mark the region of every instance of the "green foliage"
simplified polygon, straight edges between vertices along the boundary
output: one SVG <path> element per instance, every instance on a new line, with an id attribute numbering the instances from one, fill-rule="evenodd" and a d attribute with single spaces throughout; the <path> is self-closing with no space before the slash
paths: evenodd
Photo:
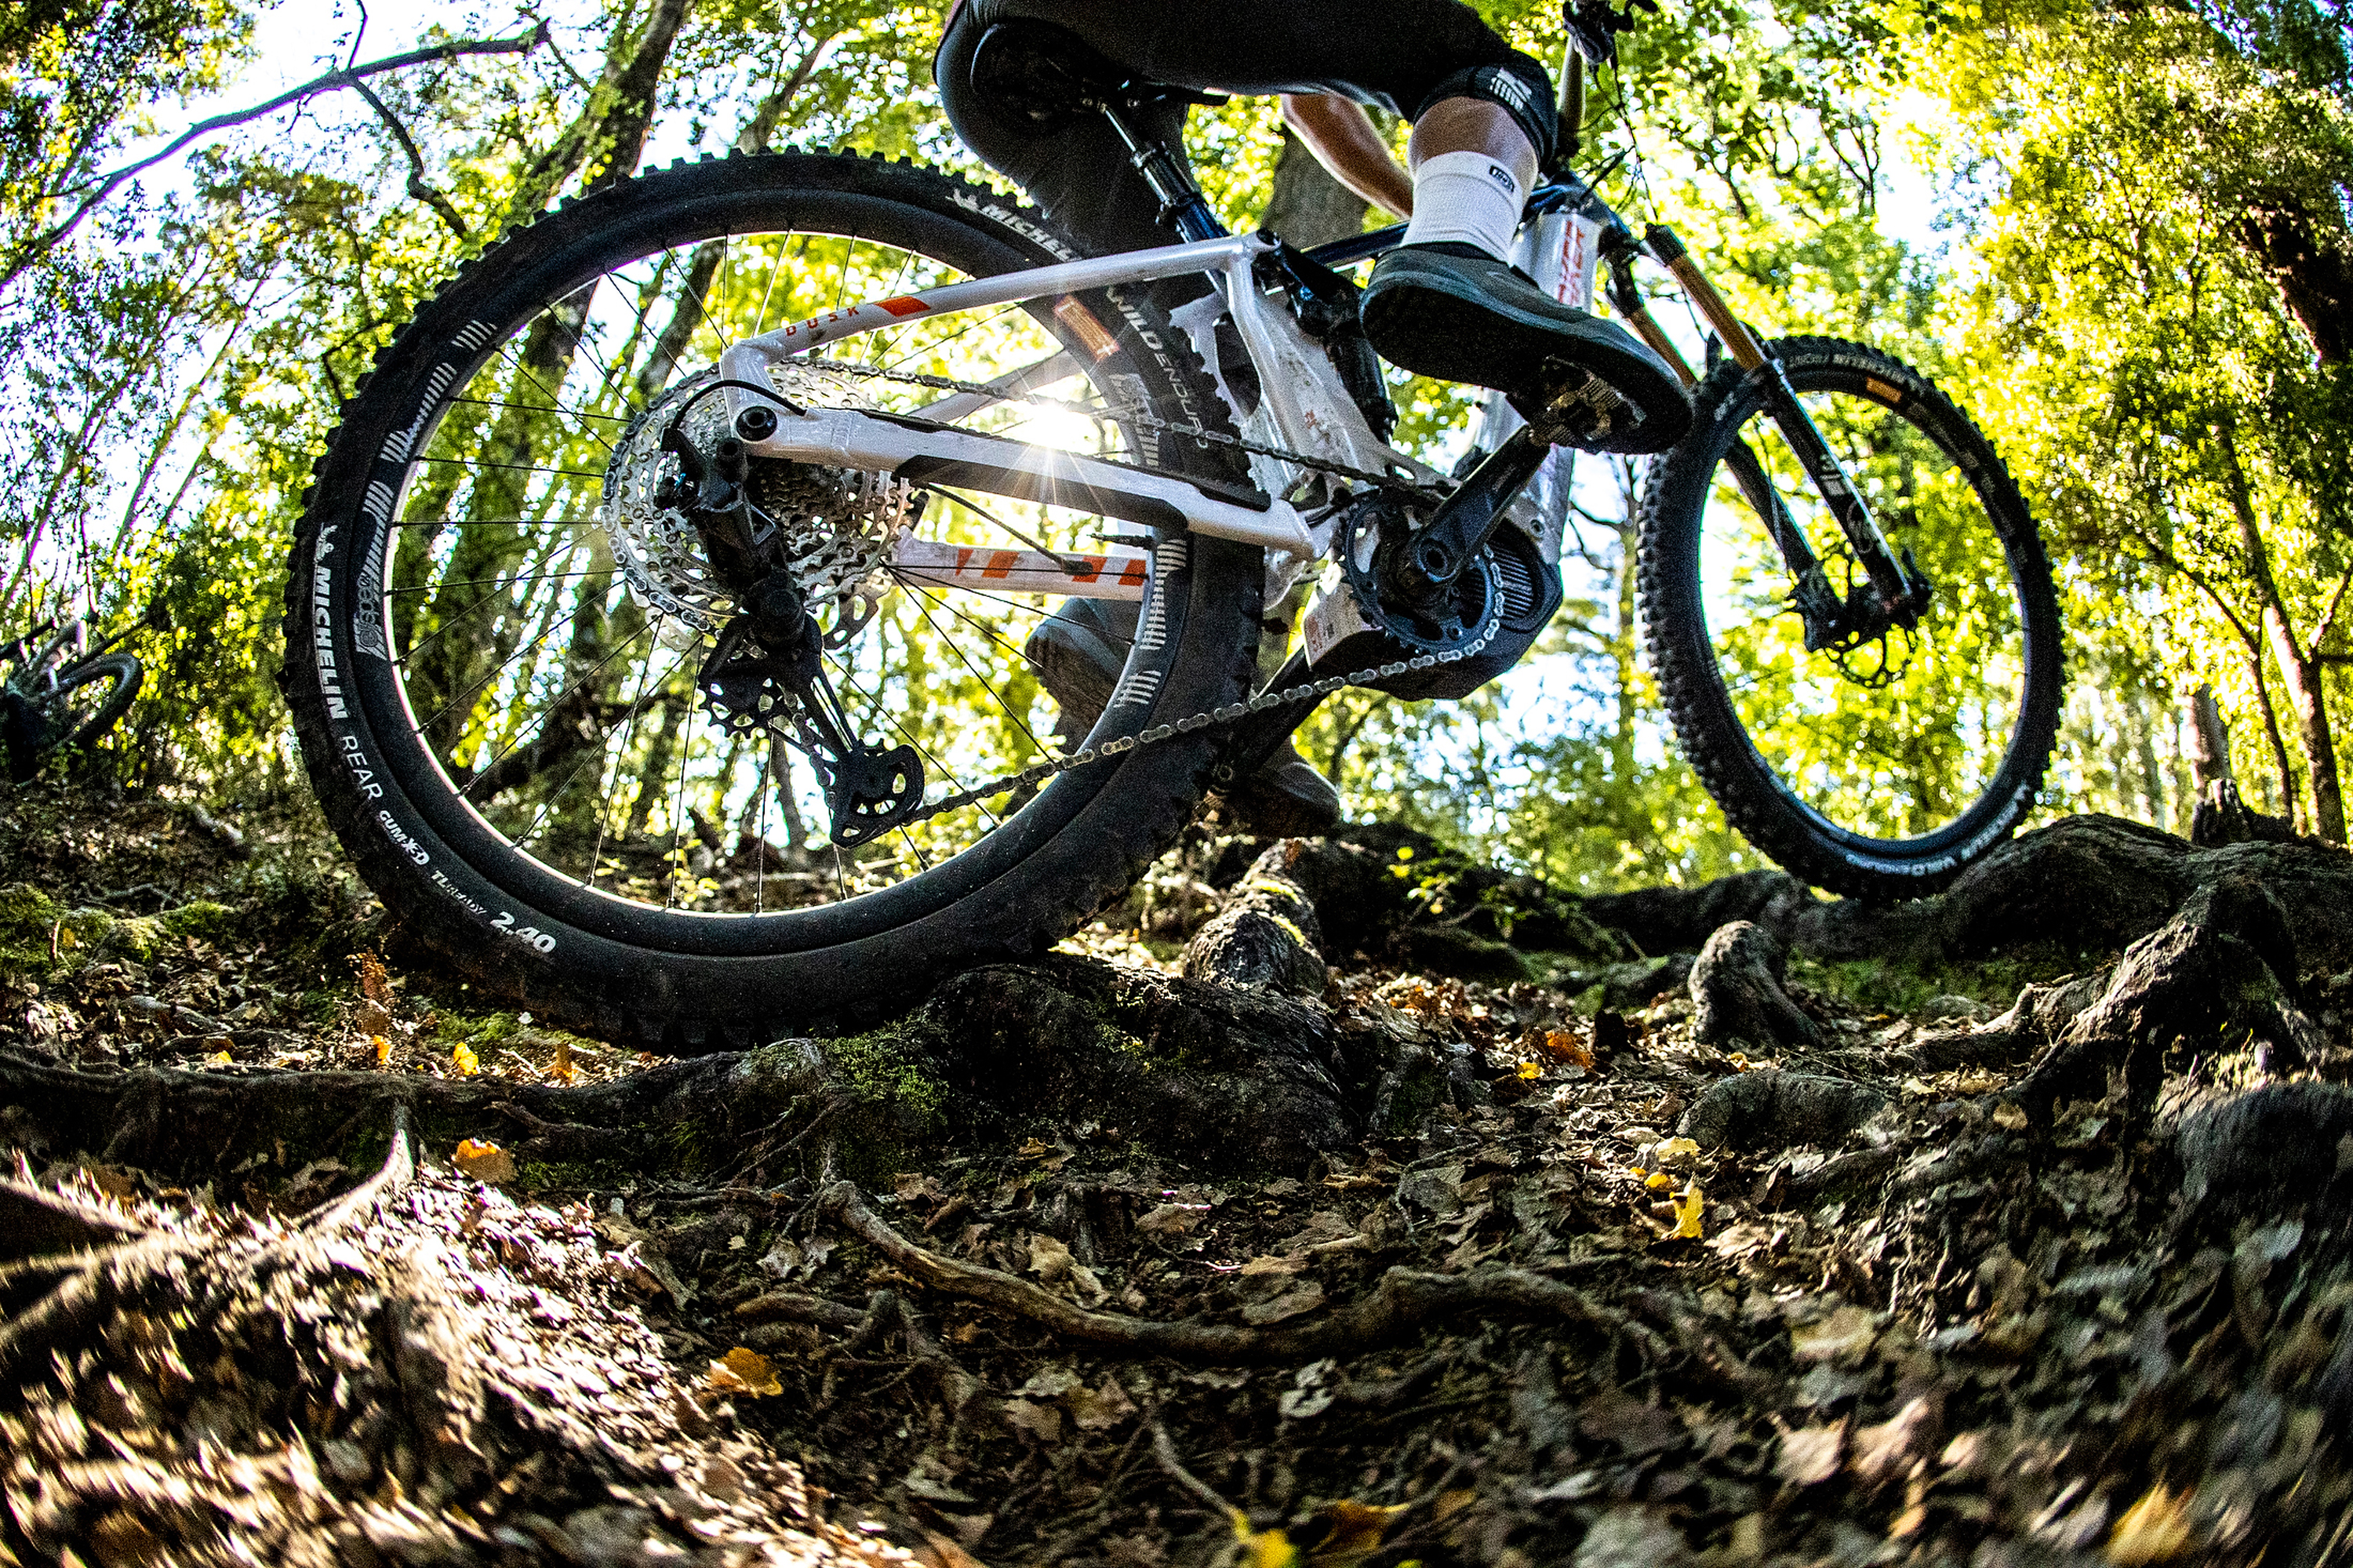
<path id="1" fill-rule="evenodd" d="M 2267 546 L 2282 615 L 2306 648 L 2338 653 L 2353 518 L 2353 389 L 2342 363 L 2326 363 L 2249 225 L 2289 215 L 2323 256 L 2346 257 L 2353 91 L 2342 16 L 2300 0 L 2232 0 L 2116 11 L 2013 0 L 1955 7 L 1903 0 L 1699 0 L 1649 16 L 1590 94 L 1579 162 L 1631 216 L 1673 225 L 1747 318 L 1770 335 L 1814 330 L 1872 341 L 1934 374 L 1996 437 L 2035 504 L 2059 564 L 2075 682 L 2045 810 L 2103 809 L 2187 827 L 2178 689 L 2201 680 L 2218 688 L 2250 793 L 2280 810 L 2315 764 L 2276 678 L 2242 519 Z M 674 39 L 652 33 L 651 8 L 614 0 L 531 57 L 452 62 L 378 80 L 381 98 L 421 151 L 418 170 L 376 115 L 341 99 L 227 139 L 110 206 L 0 294 L 0 482 L 16 500 L 0 529 L 0 638 L 82 593 L 109 627 L 160 597 L 174 626 L 133 641 L 152 674 L 115 755 L 132 782 L 267 795 L 297 783 L 276 686 L 284 554 L 314 456 L 378 350 L 422 297 L 506 227 L 659 152 L 836 143 L 965 164 L 937 111 L 927 64 L 946 7 L 875 0 L 695 0 Z M 1567 561 L 1570 606 L 1522 672 L 1461 705 L 1410 705 L 1354 693 L 1324 705 L 1300 737 L 1360 813 L 1377 812 L 1578 889 L 1695 881 L 1757 864 L 1681 761 L 1640 661 L 1630 581 L 1638 468 L 1587 461 Z M 0 247 L 22 249 L 141 138 L 209 112 L 243 58 L 250 16 L 236 0 L 37 0 L 0 14 Z M 480 766 L 519 738 L 512 687 L 463 694 L 498 658 L 546 638 L 542 672 L 579 671 L 644 629 L 634 605 L 547 590 L 485 604 L 423 593 L 400 611 L 405 647 L 465 620 L 420 678 L 453 704 L 434 724 L 443 757 Z M 956 736 L 1017 764 L 1033 756 L 1043 698 L 1019 675 L 995 708 L 904 604 L 877 633 L 901 673 L 930 681 L 939 705 L 897 716 L 928 746 Z M 1264 209 L 1279 141 L 1269 105 L 1240 101 L 1194 115 L 1190 139 L 1213 203 L 1239 222 Z M 513 576 L 537 559 L 520 532 L 478 529 L 464 541 L 415 537 L 398 567 L 453 583 Z M 1474 398 L 1417 380 L 1398 385 L 1400 443 L 1451 466 Z M 1777 745 L 1850 755 L 1870 738 L 1861 705 L 1784 726 Z M 1554 11 L 1496 2 L 1481 9 L 1539 58 L 1559 56 Z M 709 754 L 706 817 L 723 817 L 758 773 L 757 757 Z M 441 438 L 538 441 L 565 467 L 601 468 L 600 454 L 488 424 Z M 1947 223 L 1938 249 L 1889 214 L 1924 195 Z M 655 715 L 626 761 L 649 775 L 678 736 Z M 681 810 L 638 789 L 614 809 L 679 834 Z M 1959 726 L 1937 765 L 1962 778 L 1989 760 Z M 1670 288 L 1659 314 L 1695 359 L 1703 334 Z M 2321 664 L 2322 710 L 2343 714 L 2353 666 Z M 470 519 L 517 514 L 487 484 L 453 499 Z M 639 396 L 608 376 L 590 402 L 617 416 Z M 1978 695 L 1966 677 L 1922 698 L 1963 712 Z M 680 854 L 633 875 L 692 877 Z M 594 818 L 558 816 L 553 832 L 595 835 Z"/>

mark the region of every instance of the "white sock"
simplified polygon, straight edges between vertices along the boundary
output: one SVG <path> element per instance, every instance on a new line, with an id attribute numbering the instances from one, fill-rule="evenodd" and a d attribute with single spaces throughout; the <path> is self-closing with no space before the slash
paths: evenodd
<path id="1" fill-rule="evenodd" d="M 1425 157 L 1414 173 L 1414 211 L 1402 243 L 1408 246 L 1451 241 L 1472 244 L 1499 260 L 1508 260 L 1526 193 L 1522 180 L 1506 164 L 1482 153 L 1464 151 Z"/>

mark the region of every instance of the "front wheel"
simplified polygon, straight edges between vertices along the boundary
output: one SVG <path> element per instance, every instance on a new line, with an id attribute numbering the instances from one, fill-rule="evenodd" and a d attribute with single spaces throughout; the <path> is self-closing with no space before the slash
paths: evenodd
<path id="1" fill-rule="evenodd" d="M 0 726 L 5 731 L 8 765 L 13 780 L 20 783 L 31 779 L 49 754 L 61 747 L 78 749 L 89 747 L 108 733 L 125 715 L 141 687 L 143 672 L 137 659 L 127 653 L 105 653 L 86 660 L 63 673 L 54 689 L 31 697 L 11 693 L 10 711 Z"/>
<path id="2" fill-rule="evenodd" d="M 1725 362 L 1699 388 L 1693 432 L 1652 472 L 1641 514 L 1639 593 L 1649 655 L 1686 756 L 1733 825 L 1790 872 L 1831 891 L 1880 901 L 1933 893 L 2012 832 L 2032 804 L 2056 736 L 2063 687 L 2059 618 L 2048 560 L 2031 515 L 1990 442 L 1926 376 L 1893 357 L 1852 342 L 1801 336 L 1767 345 L 1899 557 L 1909 553 L 1930 588 L 1915 624 L 1810 652 L 1789 561 L 1761 509 L 1768 488 L 1841 596 L 1862 577 L 1817 487 L 1774 422 L 1768 377 Z"/>

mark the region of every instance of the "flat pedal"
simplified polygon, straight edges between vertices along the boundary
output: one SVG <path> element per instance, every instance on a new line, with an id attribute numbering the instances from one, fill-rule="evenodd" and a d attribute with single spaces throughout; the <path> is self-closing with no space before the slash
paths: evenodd
<path id="1" fill-rule="evenodd" d="M 1634 429 L 1643 421 L 1639 408 L 1587 368 L 1555 362 L 1549 367 L 1561 371 L 1560 378 L 1528 397 L 1514 397 L 1512 402 L 1530 426 L 1551 445 L 1598 449 L 1599 445 Z"/>

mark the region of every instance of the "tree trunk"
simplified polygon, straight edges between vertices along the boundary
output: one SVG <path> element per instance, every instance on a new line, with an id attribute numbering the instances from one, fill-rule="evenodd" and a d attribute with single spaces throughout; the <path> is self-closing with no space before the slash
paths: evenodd
<path id="1" fill-rule="evenodd" d="M 2288 193 L 2270 192 L 2252 205 L 2239 229 L 2240 237 L 2274 282 L 2285 304 L 2304 328 L 2321 364 L 2343 362 L 2353 350 L 2353 263 L 2327 242 L 2299 199 Z"/>
<path id="2" fill-rule="evenodd" d="M 2271 566 L 2235 440 L 2227 427 L 2218 431 L 2220 450 L 2227 465 L 2225 475 L 2252 576 L 2261 596 L 2265 633 L 2299 726 L 2312 784 L 2316 832 L 2331 843 L 2346 841 L 2346 824 L 2332 737 L 2316 662 L 2298 644 Z"/>
<path id="3" fill-rule="evenodd" d="M 1304 144 L 1286 126 L 1275 168 L 1271 198 L 1261 221 L 1262 226 L 1272 229 L 1291 243 L 1306 249 L 1361 233 L 1369 204 L 1336 182 Z"/>

